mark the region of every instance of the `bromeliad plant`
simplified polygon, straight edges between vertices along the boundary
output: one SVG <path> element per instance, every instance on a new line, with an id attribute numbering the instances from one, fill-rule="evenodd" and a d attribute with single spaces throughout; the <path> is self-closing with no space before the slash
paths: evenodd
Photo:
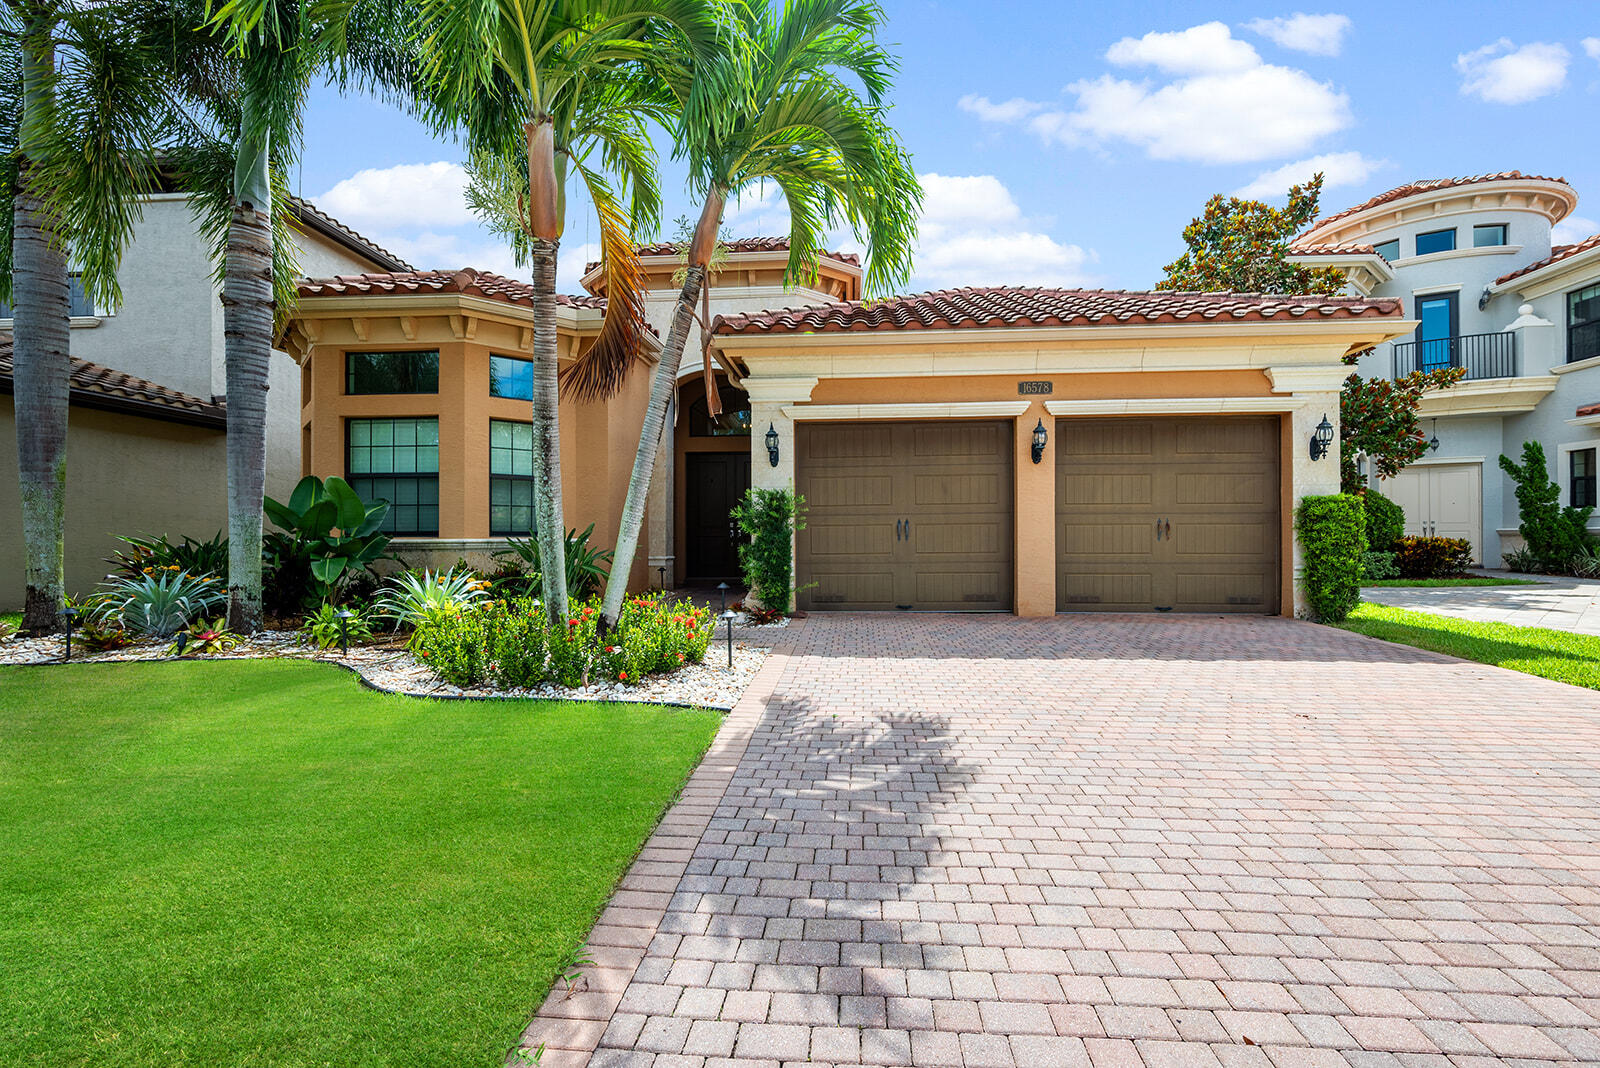
<path id="1" fill-rule="evenodd" d="M 160 571 L 153 574 L 119 578 L 114 576 L 91 598 L 90 617 L 102 627 L 117 627 L 132 635 L 155 639 L 169 638 L 197 619 L 206 618 L 225 602 L 226 594 L 219 580 L 213 576 L 192 576 L 185 572 Z"/>
<path id="2" fill-rule="evenodd" d="M 277 546 L 279 553 L 289 549 L 303 552 L 314 594 L 325 600 L 332 598 L 341 582 L 382 559 L 391 538 L 379 531 L 390 507 L 387 501 L 366 502 L 341 478 L 331 477 L 325 481 L 309 475 L 299 482 L 286 504 L 267 497 L 264 501 L 265 515 L 293 539 L 289 546 Z"/>
<path id="3" fill-rule="evenodd" d="M 227 630 L 225 616 L 209 620 L 205 620 L 192 624 L 180 633 L 168 651 L 168 655 L 208 655 L 232 650 L 240 644 L 241 638 Z"/>
<path id="4" fill-rule="evenodd" d="M 340 645 L 341 641 L 360 642 L 370 641 L 373 636 L 373 624 L 372 613 L 368 609 L 357 607 L 345 609 L 351 613 L 348 618 L 341 620 L 339 607 L 325 602 L 305 619 L 301 631 L 307 642 L 322 650 L 327 650 Z"/>

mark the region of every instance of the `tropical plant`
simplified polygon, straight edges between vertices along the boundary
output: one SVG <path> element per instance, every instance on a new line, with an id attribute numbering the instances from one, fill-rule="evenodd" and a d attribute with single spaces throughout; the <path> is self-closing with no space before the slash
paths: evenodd
<path id="1" fill-rule="evenodd" d="M 672 41 L 704 63 L 725 44 L 719 31 L 725 6 L 705 0 L 545 0 L 520 4 L 496 0 L 420 0 L 422 72 L 443 120 L 463 132 L 473 166 L 472 204 L 510 241 L 519 263 L 531 264 L 534 289 L 533 477 L 542 490 L 535 498 L 535 528 L 545 566 L 541 571 L 545 608 L 553 622 L 567 617 L 558 407 L 561 386 L 580 399 L 597 399 L 615 390 L 640 354 L 644 307 L 634 232 L 653 227 L 660 206 L 646 120 L 668 121 L 664 103 L 640 74 L 670 55 Z M 596 341 L 558 384 L 555 288 L 557 252 L 565 221 L 565 188 L 569 170 L 575 172 L 595 206 L 600 225 L 607 303 L 605 325 Z M 695 109 L 729 88 L 709 76 L 693 85 Z"/>
<path id="2" fill-rule="evenodd" d="M 614 557 L 614 550 L 603 550 L 590 545 L 595 523 L 592 523 L 581 532 L 569 528 L 563 539 L 563 557 L 565 562 L 566 582 L 570 595 L 582 599 L 587 599 L 599 593 Z M 536 539 L 507 538 L 507 549 L 497 551 L 494 555 L 497 559 L 520 562 L 533 577 L 542 573 L 540 542 Z"/>
<path id="3" fill-rule="evenodd" d="M 237 647 L 242 640 L 239 635 L 229 632 L 226 628 L 226 619 L 222 617 L 192 623 L 184 630 L 179 632 L 173 644 L 168 651 L 168 655 L 205 655 L 228 651 Z"/>
<path id="4" fill-rule="evenodd" d="M 184 572 L 161 571 L 154 574 L 128 577 L 110 577 L 90 599 L 91 618 L 103 626 L 116 626 L 131 634 L 147 638 L 161 639 L 170 637 L 194 620 L 206 617 L 225 601 L 225 592 L 215 576 L 192 576 Z"/>
<path id="5" fill-rule="evenodd" d="M 1304 497 L 1295 511 L 1296 531 L 1300 541 L 1304 560 L 1303 582 L 1306 600 L 1314 620 L 1333 623 L 1343 620 L 1359 601 L 1365 536 L 1365 514 L 1359 499 L 1351 494 Z"/>
<path id="6" fill-rule="evenodd" d="M 64 601 L 63 529 L 65 502 L 69 357 L 70 261 L 86 294 L 98 304 L 114 307 L 121 299 L 116 269 L 155 177 L 153 155 L 167 108 L 166 93 L 148 39 L 122 26 L 122 5 L 77 3 L 70 0 L 11 0 L 0 8 L 0 202 L 0 299 L 13 305 L 15 415 L 25 568 L 24 630 L 41 633 L 58 630 Z"/>
<path id="7" fill-rule="evenodd" d="M 1575 508 L 1561 506 L 1561 486 L 1549 478 L 1545 452 L 1537 441 L 1526 441 L 1522 448 L 1522 463 L 1518 464 L 1505 455 L 1499 456 L 1499 465 L 1515 483 L 1515 494 L 1519 509 L 1519 529 L 1527 550 L 1537 558 L 1542 569 L 1552 571 L 1564 570 L 1572 558 L 1592 547 L 1595 539 L 1586 530 L 1593 507 Z"/>
<path id="8" fill-rule="evenodd" d="M 728 5 L 740 33 L 706 63 L 685 52 L 654 67 L 675 106 L 677 155 L 688 161 L 691 185 L 703 199 L 699 219 L 686 246 L 682 286 L 652 384 L 619 527 L 616 562 L 604 599 L 605 620 L 614 623 L 620 612 L 637 547 L 664 422 L 676 392 L 680 365 L 699 300 L 709 300 L 709 272 L 728 199 L 769 180 L 781 188 L 791 213 L 786 285 L 814 279 L 826 229 L 848 223 L 869 249 L 864 285 L 869 294 L 887 292 L 908 278 L 922 191 L 908 157 L 887 121 L 884 100 L 896 62 L 875 40 L 883 12 L 872 0 L 790 0 L 777 9 L 766 3 Z M 710 415 L 721 411 L 707 347 L 703 359 Z M 696 98 L 703 81 L 728 87 L 708 102 Z M 702 335 L 709 341 L 710 322 L 701 322 Z"/>
<path id="9" fill-rule="evenodd" d="M 1538 573 L 1545 570 L 1537 554 L 1525 546 L 1503 553 L 1503 561 L 1509 571 L 1520 573 Z"/>
<path id="10" fill-rule="evenodd" d="M 401 572 L 388 580 L 384 591 L 372 605 L 376 613 L 393 621 L 393 626 L 397 629 L 403 626 L 414 628 L 423 620 L 443 614 L 457 613 L 487 596 L 488 583 L 470 570 L 452 569 L 443 573 L 426 570 Z"/>
<path id="11" fill-rule="evenodd" d="M 368 504 L 343 480 L 335 476 L 324 481 L 308 475 L 299 482 L 286 505 L 269 497 L 263 500 L 266 516 L 295 539 L 307 559 L 307 565 L 317 596 L 329 600 L 342 579 L 368 567 L 383 556 L 391 538 L 379 531 L 390 505 L 386 500 Z"/>
<path id="12" fill-rule="evenodd" d="M 1341 485 L 1345 492 L 1357 492 L 1362 486 L 1358 458 L 1364 455 L 1379 478 L 1392 478 L 1408 465 L 1428 454 L 1428 438 L 1419 425 L 1418 410 L 1424 392 L 1450 388 L 1463 378 L 1465 369 L 1457 367 L 1424 372 L 1416 371 L 1394 380 L 1383 377 L 1366 378 L 1354 373 L 1347 377 L 1340 394 L 1340 455 Z"/>
<path id="13" fill-rule="evenodd" d="M 796 532 L 804 528 L 805 500 L 792 490 L 752 488 L 731 514 L 749 540 L 738 547 L 738 554 L 745 579 L 763 608 L 786 614 L 796 591 L 793 580 L 793 540 Z"/>
<path id="14" fill-rule="evenodd" d="M 1443 578 L 1464 575 L 1470 566 L 1472 554 L 1471 543 L 1465 539 L 1431 536 L 1421 537 L 1400 537 L 1395 543 L 1395 562 L 1401 576 L 1407 578 Z"/>
<path id="15" fill-rule="evenodd" d="M 358 606 L 343 608 L 325 601 L 317 610 L 307 616 L 302 625 L 301 632 L 306 641 L 323 651 L 338 646 L 345 641 L 370 641 L 373 637 L 373 613 L 368 609 Z M 341 618 L 340 612 L 349 612 L 348 616 Z"/>
<path id="16" fill-rule="evenodd" d="M 212 539 L 202 542 L 186 535 L 176 544 L 165 535 L 158 537 L 119 536 L 117 540 L 126 547 L 116 551 L 105 560 L 121 574 L 130 575 L 146 574 L 158 569 L 178 569 L 193 575 L 214 575 L 226 583 L 229 558 L 228 539 L 220 531 Z"/>

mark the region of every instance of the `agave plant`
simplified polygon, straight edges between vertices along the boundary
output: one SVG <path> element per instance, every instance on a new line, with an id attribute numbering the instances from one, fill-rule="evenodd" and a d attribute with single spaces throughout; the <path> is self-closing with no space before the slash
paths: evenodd
<path id="1" fill-rule="evenodd" d="M 488 584 L 471 571 L 452 568 L 444 573 L 425 570 L 404 572 L 391 578 L 385 591 L 374 603 L 373 607 L 379 614 L 392 618 L 396 629 L 402 626 L 415 627 L 419 622 L 443 614 L 455 613 L 487 596 Z"/>
<path id="2" fill-rule="evenodd" d="M 169 638 L 189 625 L 192 620 L 210 617 L 225 601 L 226 594 L 219 580 L 213 576 L 193 576 L 185 572 L 160 571 L 147 575 L 110 578 L 92 598 L 91 617 L 100 626 L 116 626 L 131 634 L 154 639 Z"/>

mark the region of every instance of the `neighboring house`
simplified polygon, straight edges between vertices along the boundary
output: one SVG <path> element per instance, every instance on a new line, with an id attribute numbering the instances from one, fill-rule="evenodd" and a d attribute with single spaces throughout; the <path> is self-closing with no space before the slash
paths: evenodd
<path id="1" fill-rule="evenodd" d="M 1392 480 L 1375 483 L 1405 509 L 1408 533 L 1468 538 L 1477 560 L 1498 567 L 1503 553 L 1521 544 L 1513 484 L 1497 464 L 1502 453 L 1519 459 L 1523 441 L 1540 441 L 1567 505 L 1596 504 L 1596 449 L 1600 442 L 1600 234 L 1574 244 L 1552 246 L 1552 227 L 1575 210 L 1578 194 L 1563 180 L 1513 172 L 1411 182 L 1315 222 L 1294 242 L 1294 262 L 1345 269 L 1350 295 L 1399 300 L 1415 327 L 1408 335 L 1377 347 L 1358 367 L 1366 377 L 1395 377 L 1417 370 L 1462 366 L 1466 377 L 1454 387 L 1425 395 L 1420 409 L 1423 431 L 1438 445 Z"/>
<path id="2" fill-rule="evenodd" d="M 104 559 L 117 547 L 116 536 L 132 534 L 208 537 L 226 528 L 225 377 L 221 304 L 208 245 L 196 227 L 186 195 L 164 192 L 148 199 L 118 273 L 125 300 L 115 312 L 93 307 L 74 284 L 70 340 L 73 362 L 69 417 L 65 538 L 67 590 L 72 595 L 86 594 L 106 573 Z M 20 608 L 24 590 L 24 560 L 16 472 L 16 439 L 12 400 L 10 310 L 0 304 L 0 468 L 7 472 L 0 483 L 0 611 Z M 320 274 L 348 271 L 409 269 L 407 264 L 297 197 L 288 204 L 298 231 L 298 258 L 303 271 Z M 285 497 L 300 474 L 300 376 L 291 360 L 274 359 L 269 383 L 266 493 Z"/>
<path id="3" fill-rule="evenodd" d="M 1343 356 L 1399 337 L 1411 328 L 1396 300 L 975 288 L 861 303 L 859 265 L 851 256 L 826 256 L 814 288 L 784 290 L 781 240 L 737 241 L 712 290 L 714 378 L 726 411 L 710 418 L 696 340 L 687 348 L 674 417 L 647 512 L 643 555 L 631 577 L 636 587 L 738 578 L 729 508 L 749 486 L 798 488 L 809 510 L 796 547 L 800 606 L 813 610 L 932 609 L 1052 614 L 1058 610 L 1292 612 L 1302 609 L 1292 511 L 1301 496 L 1338 491 L 1337 443 L 1319 460 L 1309 445 L 1323 419 L 1337 420 Z M 407 504 L 391 521 L 398 553 L 434 563 L 485 555 L 531 526 L 525 362 L 531 348 L 531 295 L 524 284 L 467 270 L 317 279 L 305 284 L 286 346 L 306 370 L 307 471 L 344 475 Z M 612 544 L 653 370 L 647 358 L 610 402 L 562 406 L 563 491 L 568 526 L 594 525 L 600 544 Z M 663 334 L 680 256 L 671 245 L 646 248 L 650 319 Z M 598 328 L 603 309 L 598 296 L 562 298 L 561 358 L 574 358 Z"/>

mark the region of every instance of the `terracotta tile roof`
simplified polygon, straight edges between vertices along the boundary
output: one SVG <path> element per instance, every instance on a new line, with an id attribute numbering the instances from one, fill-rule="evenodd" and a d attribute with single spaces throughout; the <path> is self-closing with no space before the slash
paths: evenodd
<path id="1" fill-rule="evenodd" d="M 166 420 L 222 428 L 226 427 L 226 409 L 222 398 L 204 399 L 95 363 L 72 358 L 69 385 L 70 402 L 81 406 L 129 412 Z M 14 388 L 13 374 L 14 370 L 13 334 L 0 332 L 0 392 L 11 393 Z"/>
<path id="2" fill-rule="evenodd" d="M 1369 244 L 1355 243 L 1341 243 L 1337 244 L 1322 244 L 1292 245 L 1289 249 L 1289 254 L 1299 256 L 1315 256 L 1319 255 L 1340 256 L 1369 254 L 1377 255 L 1375 247 Z"/>
<path id="3" fill-rule="evenodd" d="M 1448 188 L 1496 181 L 1511 180 L 1546 181 L 1567 184 L 1565 178 L 1523 174 L 1519 171 L 1511 171 L 1461 177 L 1423 179 L 1407 183 L 1379 194 L 1361 203 L 1332 215 L 1317 219 L 1310 224 L 1308 232 L 1314 231 L 1332 222 L 1384 204 L 1422 193 Z"/>
<path id="4" fill-rule="evenodd" d="M 408 271 L 412 269 L 411 265 L 393 253 L 372 241 L 320 209 L 306 199 L 291 195 L 288 200 L 297 220 L 306 228 L 315 230 L 373 261 L 376 265 L 398 271 Z"/>
<path id="5" fill-rule="evenodd" d="M 298 287 L 299 296 L 308 297 L 374 293 L 391 295 L 457 293 L 529 307 L 534 304 L 534 287 L 529 283 L 470 268 L 454 271 L 435 270 L 337 276 L 331 278 L 303 280 Z M 558 305 L 603 310 L 606 305 L 605 297 L 556 294 Z"/>
<path id="6" fill-rule="evenodd" d="M 788 237 L 758 236 L 732 239 L 722 243 L 730 253 L 779 252 L 788 253 L 790 246 Z M 686 246 L 683 242 L 662 242 L 638 246 L 639 256 L 668 256 L 681 254 Z M 857 254 L 823 250 L 821 256 L 854 266 L 861 264 Z M 592 261 L 585 265 L 585 276 L 599 266 L 599 261 Z"/>
<path id="7" fill-rule="evenodd" d="M 1586 405 L 1576 408 L 1576 417 L 1580 418 L 1593 415 L 1600 414 L 1600 402 Z"/>
<path id="8" fill-rule="evenodd" d="M 1403 314 L 1398 300 L 1226 293 L 1100 291 L 1013 287 L 947 289 L 869 303 L 856 301 L 739 315 L 719 316 L 712 326 L 717 334 L 856 331 L 863 330 L 1145 324 L 1220 321 L 1251 321 L 1372 317 L 1399 318 Z"/>
<path id="9" fill-rule="evenodd" d="M 1554 246 L 1550 256 L 1520 269 L 1497 278 L 1494 284 L 1502 285 L 1515 279 L 1542 269 L 1558 262 L 1600 246 L 1600 234 L 1595 234 L 1577 243 Z"/>

